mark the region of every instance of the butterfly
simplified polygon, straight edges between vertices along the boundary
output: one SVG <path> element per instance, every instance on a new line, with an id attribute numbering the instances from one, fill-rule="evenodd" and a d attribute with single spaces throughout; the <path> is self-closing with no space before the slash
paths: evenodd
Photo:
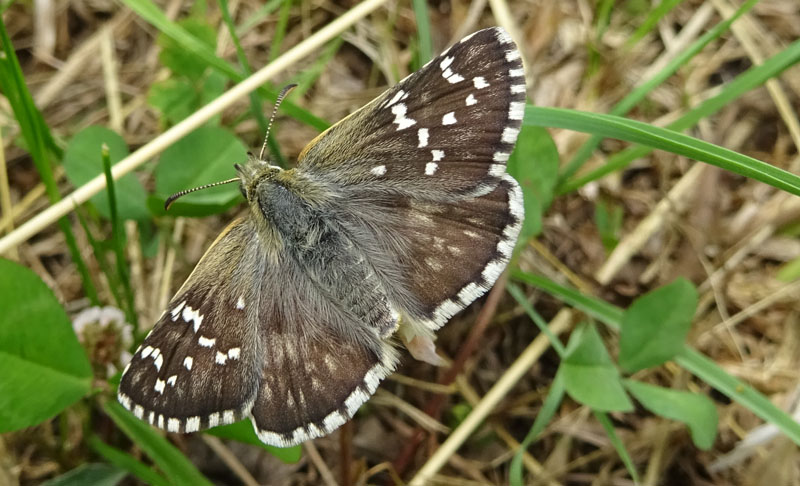
<path id="1" fill-rule="evenodd" d="M 492 287 L 509 260 L 523 221 L 523 198 L 517 182 L 506 173 L 506 163 L 514 147 L 523 118 L 526 86 L 519 51 L 505 30 L 495 27 L 472 33 L 408 77 L 315 138 L 300 154 L 295 168 L 284 170 L 252 155 L 246 164 L 234 166 L 248 209 L 246 216 L 232 222 L 211 245 L 125 368 L 118 390 L 118 400 L 137 417 L 170 432 L 191 433 L 249 417 L 261 442 L 284 447 L 328 434 L 349 420 L 398 364 L 396 341 L 431 343 L 437 329 Z"/>

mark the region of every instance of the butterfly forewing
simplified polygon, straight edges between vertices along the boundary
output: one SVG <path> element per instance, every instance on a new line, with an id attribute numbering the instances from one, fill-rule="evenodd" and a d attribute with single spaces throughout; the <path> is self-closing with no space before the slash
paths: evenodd
<path id="1" fill-rule="evenodd" d="M 505 171 L 505 164 L 513 148 L 524 113 L 525 83 L 519 52 L 505 31 L 499 28 L 490 28 L 475 33 L 464 39 L 361 109 L 332 127 L 309 146 L 301 155 L 300 168 L 325 180 L 347 185 L 354 184 L 401 192 L 416 197 L 445 198 L 463 195 L 478 195 L 490 191 Z"/>

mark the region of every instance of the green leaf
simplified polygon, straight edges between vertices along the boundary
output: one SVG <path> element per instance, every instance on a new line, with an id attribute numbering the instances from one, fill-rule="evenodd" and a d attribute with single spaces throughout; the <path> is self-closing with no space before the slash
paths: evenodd
<path id="1" fill-rule="evenodd" d="M 800 424 L 789 415 L 774 404 L 765 396 L 752 387 L 730 375 L 712 360 L 686 345 L 675 359 L 676 363 L 731 399 L 737 402 L 764 420 L 775 425 L 794 442 L 800 445 Z M 604 322 L 612 329 L 619 329 L 623 314 L 622 309 L 596 298 L 582 294 L 574 289 L 562 286 L 544 277 L 513 270 L 512 277 L 544 290 L 555 297 Z"/>
<path id="2" fill-rule="evenodd" d="M 572 335 L 568 344 L 566 355 L 559 369 L 559 373 L 563 373 L 566 391 L 573 399 L 596 410 L 605 411 L 629 411 L 633 409 L 633 405 L 627 396 L 622 386 L 619 374 L 605 348 L 601 338 L 593 325 L 582 325 Z"/>
<path id="3" fill-rule="evenodd" d="M 508 172 L 519 182 L 522 189 L 524 199 L 525 217 L 519 240 L 522 243 L 526 242 L 529 238 L 538 235 L 542 228 L 542 216 L 552 202 L 555 185 L 558 181 L 559 155 L 555 144 L 547 130 L 539 127 L 523 126 L 514 150 L 508 162 Z"/>
<path id="4" fill-rule="evenodd" d="M 65 152 L 63 162 L 67 177 L 74 186 L 78 187 L 86 183 L 103 172 L 101 149 L 103 144 L 108 145 L 110 161 L 114 164 L 129 154 L 127 145 L 121 136 L 111 130 L 101 126 L 90 126 L 77 133 L 69 143 Z M 134 174 L 127 174 L 116 182 L 116 193 L 119 214 L 120 218 L 140 220 L 150 218 L 146 205 L 146 192 L 141 184 Z M 110 218 L 110 209 L 107 191 L 105 189 L 90 199 L 100 214 L 106 218 Z"/>
<path id="5" fill-rule="evenodd" d="M 244 420 L 232 424 L 215 427 L 207 430 L 206 433 L 222 438 L 230 439 L 260 447 L 264 449 L 285 463 L 296 463 L 300 459 L 302 452 L 302 447 L 299 445 L 287 448 L 280 448 L 265 444 L 259 440 L 254 430 L 250 420 Z"/>
<path id="6" fill-rule="evenodd" d="M 149 456 L 165 475 L 171 484 L 206 486 L 212 485 L 194 466 L 183 454 L 145 422 L 141 421 L 115 401 L 109 401 L 104 404 L 103 409 L 122 431 Z"/>
<path id="7" fill-rule="evenodd" d="M 147 101 L 150 105 L 159 110 L 166 121 L 171 124 L 175 124 L 187 117 L 197 109 L 199 104 L 197 94 L 193 85 L 189 80 L 170 78 L 152 84 L 148 92 Z"/>
<path id="8" fill-rule="evenodd" d="M 662 364 L 682 351 L 697 305 L 698 297 L 696 289 L 689 281 L 683 278 L 678 278 L 672 283 L 654 290 L 636 299 L 624 314 L 620 332 L 620 349 L 619 362 L 621 367 L 627 371 L 632 372 Z"/>
<path id="9" fill-rule="evenodd" d="M 162 49 L 159 55 L 160 62 L 178 75 L 184 76 L 191 80 L 199 80 L 208 66 L 206 62 L 189 52 L 178 42 L 163 32 L 158 35 L 158 43 Z M 216 49 L 216 32 L 209 24 L 202 19 L 194 18 L 188 18 L 176 22 L 178 26 L 201 43 L 207 49 L 212 51 Z"/>
<path id="10" fill-rule="evenodd" d="M 709 450 L 712 446 L 716 436 L 718 421 L 717 411 L 712 401 L 705 396 L 694 393 L 664 388 L 631 380 L 625 380 L 624 385 L 628 390 L 645 408 L 658 415 L 685 423 L 689 428 L 693 442 L 698 447 L 704 450 Z"/>
<path id="11" fill-rule="evenodd" d="M 47 481 L 41 484 L 41 486 L 116 486 L 121 480 L 127 476 L 127 472 L 110 465 L 98 463 L 83 464 L 68 472 L 60 476 Z"/>
<path id="12" fill-rule="evenodd" d="M 244 162 L 247 157 L 247 151 L 243 144 L 229 132 L 219 127 L 204 126 L 194 131 L 165 150 L 155 171 L 157 197 L 161 197 L 161 206 L 168 196 L 179 191 L 236 177 L 232 164 Z M 189 194 L 178 199 L 171 207 L 169 213 L 173 215 L 205 215 L 214 214 L 221 207 L 228 207 L 236 202 L 240 195 L 237 184 L 227 184 Z"/>
<path id="13" fill-rule="evenodd" d="M 0 433 L 35 425 L 54 416 L 89 392 L 92 373 L 89 362 L 75 335 L 70 320 L 52 292 L 33 271 L 11 261 L 0 259 L 0 348 L 0 368 L 3 377 L 0 381 Z"/>

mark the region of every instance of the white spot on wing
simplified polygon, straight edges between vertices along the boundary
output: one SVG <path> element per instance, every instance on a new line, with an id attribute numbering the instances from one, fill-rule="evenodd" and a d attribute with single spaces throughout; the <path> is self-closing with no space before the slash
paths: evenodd
<path id="1" fill-rule="evenodd" d="M 510 69 L 509 72 L 509 76 L 512 77 L 523 77 L 524 75 L 524 70 L 521 68 L 517 68 L 515 69 Z"/>
<path id="2" fill-rule="evenodd" d="M 498 162 L 507 162 L 509 158 L 510 154 L 505 152 L 499 152 L 499 151 L 494 153 L 493 157 L 493 161 Z"/>
<path id="3" fill-rule="evenodd" d="M 498 42 L 506 44 L 514 42 L 506 30 L 500 27 L 495 27 L 494 29 Z"/>
<path id="4" fill-rule="evenodd" d="M 467 106 L 471 106 L 477 104 L 477 100 L 474 96 L 473 94 L 469 94 L 466 99 L 465 101 Z"/>
<path id="5" fill-rule="evenodd" d="M 160 394 L 163 394 L 164 389 L 165 389 L 166 382 L 160 379 L 157 379 L 155 384 L 154 386 L 154 390 Z"/>
<path id="6" fill-rule="evenodd" d="M 385 165 L 381 165 L 374 167 L 369 171 L 373 174 L 377 176 L 381 176 L 385 174 L 386 173 L 386 169 Z"/>
<path id="7" fill-rule="evenodd" d="M 449 68 L 449 67 L 452 63 L 454 61 L 454 57 L 445 57 L 440 64 L 440 68 L 443 72 L 444 71 Z"/>
<path id="8" fill-rule="evenodd" d="M 171 386 L 174 386 L 176 382 L 177 378 L 177 375 L 171 375 L 166 381 L 167 384 Z"/>
<path id="9" fill-rule="evenodd" d="M 519 84 L 521 85 L 515 85 L 511 86 L 511 93 L 513 94 L 526 93 L 527 90 L 525 85 L 523 84 Z"/>
<path id="10" fill-rule="evenodd" d="M 169 432 L 173 432 L 175 433 L 179 432 L 180 428 L 180 421 L 176 418 L 169 418 L 167 428 Z"/>
<path id="11" fill-rule="evenodd" d="M 215 427 L 220 424 L 219 423 L 220 415 L 218 412 L 216 412 L 209 415 L 209 427 Z"/>
<path id="12" fill-rule="evenodd" d="M 414 125 L 416 121 L 405 116 L 407 112 L 407 107 L 404 103 L 399 103 L 391 107 L 391 111 L 395 116 L 395 120 L 392 122 L 398 125 L 397 130 L 402 130 Z"/>
<path id="13" fill-rule="evenodd" d="M 461 290 L 458 294 L 458 297 L 463 304 L 467 305 L 482 295 L 486 291 L 484 289 L 473 282 L 471 282 L 463 288 Z"/>
<path id="14" fill-rule="evenodd" d="M 228 358 L 236 360 L 238 360 L 240 356 L 240 349 L 239 347 L 235 347 L 230 349 L 229 349 L 227 353 Z"/>
<path id="15" fill-rule="evenodd" d="M 186 421 L 185 430 L 186 433 L 190 433 L 199 431 L 201 421 L 199 416 L 189 417 Z"/>
<path id="16" fill-rule="evenodd" d="M 428 144 L 429 136 L 429 132 L 427 128 L 420 128 L 418 131 L 418 137 L 419 141 L 418 148 L 423 148 L 427 146 Z"/>
<path id="17" fill-rule="evenodd" d="M 433 175 L 436 171 L 438 169 L 438 165 L 434 162 L 428 162 L 425 167 L 425 174 L 428 175 Z"/>
<path id="18" fill-rule="evenodd" d="M 519 133 L 519 129 L 510 127 L 506 127 L 503 131 L 501 139 L 503 143 L 514 144 L 516 141 L 517 137 Z"/>
<path id="19" fill-rule="evenodd" d="M 455 124 L 457 120 L 456 120 L 454 112 L 449 112 L 443 116 L 442 120 L 442 124 L 445 125 L 450 125 Z"/>
<path id="20" fill-rule="evenodd" d="M 520 59 L 520 53 L 517 49 L 513 49 L 506 52 L 506 61 L 511 62 L 515 61 L 519 59 Z"/>
<path id="21" fill-rule="evenodd" d="M 207 347 L 211 347 L 215 345 L 216 338 L 207 338 L 201 335 L 198 339 L 198 343 L 200 346 Z"/>
<path id="22" fill-rule="evenodd" d="M 402 98 L 404 94 L 404 90 L 398 90 L 398 91 L 391 100 L 387 103 L 386 107 L 392 106 Z"/>
<path id="23" fill-rule="evenodd" d="M 177 320 L 178 316 L 180 315 L 181 311 L 185 304 L 185 301 L 183 301 L 171 311 L 172 319 L 173 321 Z"/>
<path id="24" fill-rule="evenodd" d="M 484 77 L 478 76 L 473 78 L 473 83 L 476 89 L 482 89 L 490 86 L 488 82 L 486 82 Z"/>
<path id="25" fill-rule="evenodd" d="M 154 364 L 159 372 L 163 363 L 163 357 L 160 353 L 155 359 L 154 362 Z"/>
<path id="26" fill-rule="evenodd" d="M 446 153 L 442 150 L 433 150 L 431 151 L 433 159 L 433 162 L 437 162 L 443 159 Z"/>
<path id="27" fill-rule="evenodd" d="M 193 362 L 193 358 L 189 356 L 188 356 L 184 358 L 183 364 L 186 369 L 191 371 Z"/>
<path id="28" fill-rule="evenodd" d="M 151 346 L 147 345 L 142 351 L 141 354 L 141 358 L 144 359 L 148 357 L 153 351 L 154 350 Z"/>
<path id="29" fill-rule="evenodd" d="M 216 358 L 215 359 L 216 363 L 221 365 L 225 365 L 227 360 L 227 355 L 222 353 L 218 351 L 216 354 Z"/>
<path id="30" fill-rule="evenodd" d="M 242 310 L 245 308 L 245 302 L 243 296 L 240 296 L 237 301 L 236 306 L 237 309 Z"/>
<path id="31" fill-rule="evenodd" d="M 509 119 L 514 120 L 522 120 L 524 116 L 525 103 L 520 101 L 521 102 L 511 102 L 509 110 Z"/>
<path id="32" fill-rule="evenodd" d="M 489 175 L 496 177 L 502 177 L 505 173 L 505 165 L 499 164 L 492 164 L 489 171 Z"/>
<path id="33" fill-rule="evenodd" d="M 136 404 L 134 408 L 133 413 L 137 418 L 142 419 L 144 414 L 144 408 L 140 405 Z"/>
<path id="34" fill-rule="evenodd" d="M 223 412 L 223 422 L 224 424 L 228 424 L 233 423 L 235 418 L 234 411 L 232 410 L 227 410 Z"/>

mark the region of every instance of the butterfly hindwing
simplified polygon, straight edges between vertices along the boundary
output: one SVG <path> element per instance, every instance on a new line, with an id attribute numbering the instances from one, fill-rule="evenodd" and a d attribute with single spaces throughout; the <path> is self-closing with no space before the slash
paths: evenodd
<path id="1" fill-rule="evenodd" d="M 247 263 L 252 233 L 246 221 L 241 219 L 231 224 L 208 251 L 134 355 L 121 379 L 118 395 L 121 403 L 138 417 L 160 428 L 174 432 L 191 432 L 235 421 L 247 415 L 254 400 L 260 372 L 258 332 L 257 326 L 247 318 L 247 283 L 239 276 Z"/>
<path id="2" fill-rule="evenodd" d="M 491 190 L 505 171 L 505 164 L 514 146 L 524 113 L 525 84 L 520 55 L 507 33 L 500 27 L 480 30 L 464 39 L 358 111 L 338 123 L 318 137 L 301 154 L 299 168 L 323 180 L 342 185 L 358 185 L 403 193 L 411 196 L 436 198 L 480 195 Z"/>

